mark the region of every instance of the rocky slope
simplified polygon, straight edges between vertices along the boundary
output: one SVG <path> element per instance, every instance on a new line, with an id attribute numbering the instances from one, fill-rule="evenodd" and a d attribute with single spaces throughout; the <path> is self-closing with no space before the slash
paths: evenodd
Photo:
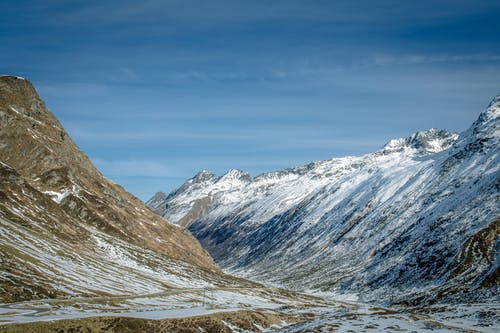
<path id="1" fill-rule="evenodd" d="M 27 80 L 10 76 L 0 76 L 0 302 L 37 298 L 76 295 L 128 294 L 160 291 L 170 287 L 182 286 L 193 287 L 227 282 L 211 258 L 192 235 L 183 228 L 167 223 L 152 212 L 139 200 L 105 177 L 96 169 L 86 155 L 79 150 Z"/>
<path id="2" fill-rule="evenodd" d="M 153 210 L 175 223 L 187 226 L 222 267 L 241 275 L 300 289 L 311 289 L 344 293 L 356 293 L 368 300 L 416 303 L 442 301 L 473 301 L 495 297 L 500 282 L 499 269 L 499 232 L 500 224 L 499 187 L 499 133 L 500 97 L 496 97 L 470 128 L 459 135 L 433 129 L 415 134 L 405 139 L 392 140 L 376 153 L 358 157 L 336 158 L 260 175 L 253 179 L 243 171 L 231 170 L 221 178 L 204 170 L 168 195 L 159 193 L 147 203 Z"/>

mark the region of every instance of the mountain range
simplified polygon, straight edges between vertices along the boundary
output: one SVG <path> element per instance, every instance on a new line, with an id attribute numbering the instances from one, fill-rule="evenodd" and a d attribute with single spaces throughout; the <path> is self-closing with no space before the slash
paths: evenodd
<path id="1" fill-rule="evenodd" d="M 188 228 L 224 270 L 240 276 L 285 286 L 292 289 L 311 290 L 341 294 L 356 294 L 366 300 L 402 304 L 417 304 L 438 302 L 481 301 L 498 297 L 500 281 L 499 256 L 500 207 L 499 138 L 500 96 L 497 96 L 468 129 L 460 134 L 434 129 L 416 133 L 406 138 L 392 140 L 376 152 L 358 157 L 335 158 L 259 175 L 254 178 L 241 170 L 231 170 L 222 176 L 203 170 L 169 194 L 159 192 L 146 203 L 151 209 L 170 221 Z"/>
<path id="2" fill-rule="evenodd" d="M 103 176 L 69 136 L 27 80 L 13 76 L 0 76 L 0 332 L 268 332 L 357 331 L 360 327 L 373 331 L 430 331 L 437 327 L 450 331 L 497 332 L 498 322 L 498 187 L 498 122 L 500 98 L 496 98 L 467 132 L 457 134 L 435 129 L 392 141 L 373 154 L 320 161 L 255 177 L 235 169 L 220 177 L 204 170 L 168 195 L 159 192 L 147 205 L 167 219 L 162 218 L 119 185 Z M 388 309 L 383 303 L 399 305 Z M 269 287 L 273 283 L 288 289 Z"/>

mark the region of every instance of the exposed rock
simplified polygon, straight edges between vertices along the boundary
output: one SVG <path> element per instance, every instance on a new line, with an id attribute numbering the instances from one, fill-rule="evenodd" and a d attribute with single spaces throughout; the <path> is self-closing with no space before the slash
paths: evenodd
<path id="1" fill-rule="evenodd" d="M 7 259 L 1 262 L 3 274 L 0 278 L 0 287 L 5 289 L 1 297 L 6 300 L 35 297 L 47 297 L 51 294 L 91 294 L 110 288 L 96 279 L 95 286 L 78 286 L 57 269 L 66 269 L 74 275 L 76 265 L 89 266 L 89 274 L 93 274 L 92 267 L 98 270 L 99 264 L 112 265 L 113 256 L 108 253 L 96 250 L 101 242 L 109 242 L 131 257 L 126 260 L 135 260 L 138 252 L 144 252 L 166 270 L 169 264 L 180 273 L 187 270 L 198 271 L 216 275 L 220 272 L 209 255 L 189 232 L 162 219 L 152 212 L 138 199 L 113 182 L 104 177 L 93 165 L 87 156 L 79 150 L 59 122 L 47 108 L 29 81 L 12 76 L 1 76 L 0 81 L 0 238 L 1 242 L 0 249 Z M 63 268 L 56 251 L 68 251 L 67 256 L 75 256 L 75 260 L 69 259 Z M 119 268 L 114 267 L 109 279 L 115 279 L 120 275 Z M 5 290 L 24 290 L 17 297 Z M 29 242 L 34 242 L 45 248 L 29 248 Z M 54 274 L 61 274 L 60 281 L 52 281 Z M 97 261 L 86 263 L 88 256 Z M 42 287 L 45 291 L 36 291 Z"/>

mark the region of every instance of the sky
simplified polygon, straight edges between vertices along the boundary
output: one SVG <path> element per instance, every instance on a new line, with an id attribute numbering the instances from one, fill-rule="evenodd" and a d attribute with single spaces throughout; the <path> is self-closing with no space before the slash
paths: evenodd
<path id="1" fill-rule="evenodd" d="M 145 201 L 160 189 L 168 193 L 201 170 L 206 169 L 221 175 L 231 168 L 244 170 L 253 175 L 318 160 L 374 152 L 392 138 L 406 137 L 419 130 L 434 128 L 463 132 L 500 91 L 500 1 L 492 1 L 392 1 L 277 1 L 163 1 L 157 0 L 129 1 L 31 1 L 0 1 L 0 74 L 18 75 L 29 79 L 77 144 L 104 174 Z"/>

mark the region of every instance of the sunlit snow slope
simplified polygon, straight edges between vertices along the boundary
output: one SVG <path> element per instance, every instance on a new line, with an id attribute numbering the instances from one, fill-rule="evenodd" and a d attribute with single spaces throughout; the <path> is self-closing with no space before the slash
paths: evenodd
<path id="1" fill-rule="evenodd" d="M 375 153 L 359 157 L 336 158 L 260 175 L 253 179 L 243 171 L 231 170 L 221 178 L 204 170 L 167 196 L 160 192 L 147 203 L 153 210 L 170 220 L 188 227 L 221 266 L 246 277 L 284 284 L 293 288 L 317 289 L 342 293 L 356 293 L 370 300 L 416 303 L 440 300 L 481 300 L 494 297 L 499 285 L 499 160 L 499 133 L 500 97 L 496 97 L 467 131 L 459 135 L 434 129 L 417 133 L 405 139 L 392 140 Z"/>

